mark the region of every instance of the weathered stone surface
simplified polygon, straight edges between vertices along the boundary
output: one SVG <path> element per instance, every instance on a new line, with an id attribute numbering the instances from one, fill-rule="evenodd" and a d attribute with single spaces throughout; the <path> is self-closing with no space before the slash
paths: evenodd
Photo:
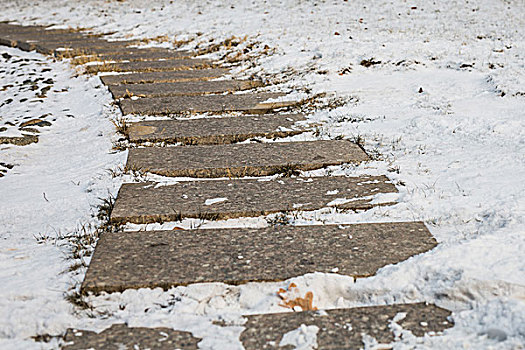
<path id="1" fill-rule="evenodd" d="M 86 70 L 88 73 L 107 72 L 111 71 L 114 72 L 143 72 L 166 71 L 172 71 L 194 69 L 212 68 L 214 65 L 213 61 L 206 59 L 178 59 L 176 60 L 144 61 L 137 61 L 114 63 L 108 63 L 86 66 Z"/>
<path id="2" fill-rule="evenodd" d="M 84 49 L 92 49 L 96 48 L 105 49 L 120 49 L 125 48 L 129 46 L 136 45 L 140 44 L 140 42 L 132 40 L 120 40 L 110 41 L 99 39 L 93 39 L 91 40 L 87 39 L 85 40 L 68 40 L 60 41 L 40 42 L 41 45 L 54 50 L 61 48 L 66 48 L 79 50 Z"/>
<path id="3" fill-rule="evenodd" d="M 111 215 L 112 222 L 121 223 L 129 222 L 137 224 L 166 221 L 174 221 L 183 218 L 226 219 L 247 216 L 259 216 L 282 211 L 305 210 L 314 210 L 329 206 L 352 210 L 367 209 L 375 205 L 372 196 L 381 193 L 393 193 L 398 191 L 385 176 L 368 176 L 352 177 L 336 176 L 338 177 L 281 178 L 265 181 L 250 179 L 194 181 L 181 182 L 174 185 L 158 186 L 154 183 L 131 183 L 122 185 Z M 213 203 L 216 198 L 228 199 Z"/>
<path id="4" fill-rule="evenodd" d="M 192 95 L 198 95 L 216 93 L 232 92 L 237 91 L 250 89 L 262 86 L 262 82 L 247 80 L 221 80 L 217 81 L 193 81 L 187 82 L 165 83 L 135 84 L 110 85 L 109 89 L 115 99 L 134 96 L 149 97 Z"/>
<path id="5" fill-rule="evenodd" d="M 64 339 L 65 343 L 62 348 L 63 350 L 110 349 L 180 349 L 198 349 L 197 343 L 202 339 L 193 337 L 191 333 L 182 331 L 178 331 L 168 328 L 155 328 L 129 327 L 124 324 L 115 324 L 99 333 L 91 331 L 83 330 L 68 329 Z"/>
<path id="6" fill-rule="evenodd" d="M 135 148 L 129 149 L 127 164 L 128 169 L 139 169 L 160 175 L 178 177 L 226 177 L 265 176 L 295 170 L 311 170 L 333 165 L 337 165 L 345 163 L 359 163 L 370 159 L 365 152 L 356 144 L 346 140 L 324 140 L 322 141 L 261 143 L 170 147 L 157 147 Z"/>
<path id="7" fill-rule="evenodd" d="M 320 313 L 315 311 L 295 312 L 245 316 L 248 320 L 244 325 L 245 329 L 239 337 L 246 350 L 279 349 L 292 349 L 294 346 L 279 346 L 284 335 L 301 327 L 314 326 L 318 327 L 317 338 L 317 349 L 342 350 L 363 348 L 363 335 L 368 335 L 374 338 L 381 344 L 386 344 L 394 341 L 394 335 L 389 326 L 396 315 L 407 315 L 396 323 L 405 329 L 410 331 L 419 338 L 430 332 L 441 332 L 453 326 L 453 322 L 448 320 L 451 312 L 433 305 L 427 305 L 422 303 L 403 304 L 327 310 Z M 390 347 L 380 347 L 385 350 Z"/>
<path id="8" fill-rule="evenodd" d="M 240 94 L 197 96 L 177 96 L 163 97 L 143 98 L 136 100 L 131 100 L 127 99 L 120 102 L 120 104 L 123 114 L 145 114 L 150 115 L 205 112 L 218 113 L 237 111 L 252 113 L 266 113 L 274 109 L 295 105 L 298 102 L 292 101 L 269 103 L 264 103 L 266 100 L 283 96 L 281 93 L 259 93 L 255 94 Z"/>
<path id="9" fill-rule="evenodd" d="M 128 128 L 128 137 L 130 141 L 135 143 L 152 142 L 178 143 L 195 145 L 214 144 L 226 144 L 239 142 L 256 137 L 276 138 L 296 135 L 308 129 L 304 126 L 294 124 L 300 121 L 305 121 L 305 116 L 296 114 L 272 115 L 249 116 L 216 118 L 205 118 L 181 120 L 161 120 L 132 123 Z"/>
<path id="10" fill-rule="evenodd" d="M 278 281 L 315 272 L 332 273 L 361 277 L 373 275 L 379 268 L 400 262 L 414 255 L 425 252 L 435 247 L 437 243 L 422 222 L 392 223 L 345 225 L 282 226 L 254 229 L 247 228 L 194 230 L 190 231 L 152 231 L 109 233 L 103 235 L 98 242 L 82 287 L 83 292 L 119 292 L 129 288 L 169 288 L 173 286 L 204 282 L 219 282 L 231 284 L 241 284 L 250 281 Z"/>
<path id="11" fill-rule="evenodd" d="M 117 53 L 98 53 L 93 59 L 97 61 L 142 61 L 178 59 L 189 58 L 197 54 L 194 52 L 183 50 L 173 50 L 157 48 L 145 48 L 141 49 L 135 48 L 137 49 L 128 49 L 123 52 Z"/>
<path id="12" fill-rule="evenodd" d="M 20 137 L 0 137 L 0 145 L 3 144 L 11 144 L 21 146 L 25 146 L 33 143 L 37 143 L 39 139 L 38 140 L 38 136 L 32 135 L 24 135 Z"/>
<path id="13" fill-rule="evenodd" d="M 228 69 L 217 68 L 212 69 L 187 70 L 183 71 L 157 72 L 136 73 L 99 76 L 105 85 L 128 84 L 159 83 L 168 82 L 196 81 L 213 79 L 220 77 L 228 73 Z"/>

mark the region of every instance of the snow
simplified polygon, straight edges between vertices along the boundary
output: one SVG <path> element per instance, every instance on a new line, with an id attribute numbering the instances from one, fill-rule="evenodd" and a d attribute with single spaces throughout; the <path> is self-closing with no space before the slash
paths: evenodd
<path id="1" fill-rule="evenodd" d="M 117 169 L 125 160 L 125 153 L 111 153 L 113 128 L 109 120 L 119 115 L 109 104 L 110 96 L 97 78 L 78 77 L 65 63 L 52 62 L 39 55 L 0 47 L 13 56 L 42 60 L 52 71 L 38 73 L 55 80 L 53 91 L 69 87 L 67 94 L 49 92 L 44 103 L 17 102 L 0 107 L 1 123 L 29 110 L 39 116 L 50 111 L 57 120 L 41 131 L 39 143 L 23 147 L 0 146 L 1 162 L 17 165 L 0 178 L 0 239 L 0 296 L 0 348 L 56 347 L 56 343 L 36 344 L 29 337 L 38 334 L 62 334 L 68 326 L 100 331 L 114 322 L 127 322 L 132 326 L 165 326 L 188 331 L 203 339 L 199 347 L 238 349 L 244 314 L 283 312 L 276 291 L 294 282 L 302 293 L 313 292 L 315 306 L 321 309 L 422 301 L 435 303 L 453 311 L 454 327 L 437 336 L 420 338 L 403 336 L 395 341 L 394 348 L 521 348 L 525 342 L 525 44 L 525 2 L 496 0 L 431 2 L 417 1 L 350 1 L 224 2 L 148 1 L 102 2 L 91 0 L 81 2 L 6 0 L 0 20 L 17 20 L 27 25 L 56 23 L 65 26 L 89 26 L 99 32 L 116 31 L 115 38 L 153 37 L 165 34 L 178 40 L 193 39 L 185 48 L 191 49 L 234 36 L 248 38 L 236 47 L 241 52 L 249 43 L 258 42 L 249 53 L 255 60 L 233 68 L 234 76 L 247 77 L 254 75 L 275 84 L 268 91 L 292 91 L 297 98 L 327 93 L 317 104 L 327 108 L 310 110 L 309 122 L 320 124 L 317 133 L 297 136 L 286 140 L 345 138 L 360 141 L 374 159 L 360 166 L 350 165 L 306 172 L 303 176 L 387 174 L 400 191 L 396 198 L 376 196 L 378 202 L 397 200 L 398 204 L 356 213 L 343 213 L 331 208 L 305 213 L 299 211 L 288 215 L 292 224 L 328 224 L 423 220 L 440 245 L 433 250 L 380 270 L 376 276 L 364 279 L 316 273 L 274 283 L 248 283 L 244 285 L 202 284 L 161 290 L 140 289 L 87 298 L 97 311 L 93 319 L 64 300 L 63 294 L 81 282 L 85 268 L 70 273 L 67 246 L 37 243 L 34 235 L 76 231 L 81 224 L 97 222 L 91 216 L 100 200 L 114 194 L 123 178 L 113 178 L 105 169 Z M 197 220 L 149 225 L 145 228 L 266 227 L 266 217 L 212 222 Z M 40 69 L 35 61 L 15 68 L 25 72 Z M 11 76 L 1 75 L 0 88 L 10 82 Z M 212 324 L 215 320 L 227 320 L 228 328 Z M 209 55 L 213 59 L 227 53 L 224 49 Z M 164 179 L 165 184 L 186 179 Z M 265 55 L 265 44 L 274 54 Z M 3 101 L 10 90 L 0 92 Z M 137 229 L 140 225 L 127 225 L 126 229 Z M 13 69 L 2 61 L 2 69 Z"/>
<path id="2" fill-rule="evenodd" d="M 298 350 L 306 350 L 317 349 L 317 334 L 320 328 L 314 325 L 308 326 L 302 323 L 301 326 L 296 329 L 284 334 L 279 344 L 280 347 L 283 347 L 287 345 L 292 345 Z"/>
<path id="3" fill-rule="evenodd" d="M 209 206 L 214 204 L 223 202 L 228 200 L 228 198 L 224 197 L 217 197 L 219 198 L 206 199 L 205 201 L 205 205 Z"/>

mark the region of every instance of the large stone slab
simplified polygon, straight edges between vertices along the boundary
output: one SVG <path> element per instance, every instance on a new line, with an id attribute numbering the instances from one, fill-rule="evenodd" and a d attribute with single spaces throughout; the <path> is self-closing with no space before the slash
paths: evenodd
<path id="1" fill-rule="evenodd" d="M 172 329 L 163 327 L 155 328 L 129 327 L 124 324 L 115 324 L 99 333 L 85 330 L 68 329 L 64 338 L 65 344 L 60 348 L 64 350 L 109 349 L 167 349 L 171 350 L 176 349 L 198 349 L 197 343 L 202 339 L 193 337 L 191 333 L 182 331 L 176 331 Z"/>
<path id="2" fill-rule="evenodd" d="M 292 136 L 306 131 L 307 127 L 294 124 L 307 119 L 303 115 L 293 114 L 286 115 L 266 115 L 218 118 L 206 118 L 179 120 L 160 120 L 139 122 L 130 124 L 128 128 L 128 137 L 131 142 L 137 143 L 152 142 L 179 143 L 191 145 L 218 144 L 226 144 L 239 142 L 256 137 L 274 138 Z"/>
<path id="3" fill-rule="evenodd" d="M 142 61 L 135 61 L 115 63 L 108 63 L 92 65 L 87 65 L 85 70 L 89 73 L 106 72 L 143 72 L 166 71 L 172 71 L 194 69 L 212 68 L 214 65 L 213 61 L 206 59 L 179 59 L 175 60 Z"/>
<path id="4" fill-rule="evenodd" d="M 295 346 L 285 346 L 286 340 L 281 344 L 286 333 L 298 330 L 299 334 L 309 326 L 317 326 L 316 349 L 339 350 L 360 349 L 364 346 L 363 337 L 367 335 L 374 338 L 380 344 L 385 344 L 374 349 L 391 349 L 386 344 L 391 343 L 395 338 L 393 331 L 390 326 L 396 316 L 400 319 L 395 322 L 404 329 L 411 331 L 415 336 L 420 337 L 430 333 L 435 334 L 453 326 L 453 322 L 448 320 L 452 312 L 433 305 L 427 305 L 423 303 L 409 304 L 388 305 L 341 309 L 326 310 L 322 312 L 311 311 L 256 315 L 246 316 L 247 321 L 244 325 L 245 329 L 239 337 L 246 350 L 275 349 L 293 349 Z"/>
<path id="5" fill-rule="evenodd" d="M 359 163 L 370 159 L 365 152 L 356 144 L 346 140 L 324 140 L 322 141 L 292 142 L 260 143 L 192 146 L 131 148 L 128 153 L 127 167 L 135 170 L 139 169 L 164 176 L 204 178 L 218 177 L 265 176 L 295 170 L 311 170 L 333 165 L 337 165 L 345 163 Z"/>
<path id="6" fill-rule="evenodd" d="M 197 55 L 193 52 L 184 50 L 173 50 L 157 48 L 145 48 L 141 49 L 137 48 L 129 48 L 123 52 L 117 53 L 99 53 L 93 56 L 93 60 L 100 61 L 141 61 L 164 60 L 187 58 Z"/>
<path id="7" fill-rule="evenodd" d="M 373 201 L 373 196 L 382 193 L 397 193 L 395 186 L 384 176 L 368 176 L 352 177 L 336 176 L 338 177 L 282 178 L 262 181 L 254 179 L 187 181 L 171 185 L 160 185 L 153 183 L 129 183 L 121 186 L 110 220 L 115 223 L 124 223 L 129 222 L 137 224 L 179 220 L 183 218 L 223 219 L 265 215 L 282 211 L 315 210 L 328 206 L 351 210 L 368 209 L 377 204 Z"/>
<path id="8" fill-rule="evenodd" d="M 169 288 L 173 286 L 204 282 L 219 282 L 231 284 L 240 284 L 252 281 L 279 281 L 313 272 L 336 273 L 357 277 L 371 276 L 381 267 L 397 263 L 434 248 L 437 244 L 422 222 L 392 223 L 345 225 L 287 226 L 252 229 L 248 228 L 162 231 L 123 232 L 103 234 L 98 243 L 82 286 L 82 292 L 119 292 L 131 288 Z"/>
<path id="9" fill-rule="evenodd" d="M 115 99 L 134 96 L 149 97 L 171 96 L 194 95 L 199 95 L 217 93 L 232 92 L 250 89 L 262 86 L 262 82 L 250 80 L 219 80 L 217 81 L 196 81 L 169 83 L 126 84 L 114 85 L 109 86 L 109 89 Z"/>
<path id="10" fill-rule="evenodd" d="M 292 106 L 298 103 L 294 101 L 289 101 L 269 103 L 264 103 L 266 100 L 283 96 L 281 93 L 259 93 L 255 94 L 240 94 L 197 96 L 177 96 L 163 97 L 143 98 L 135 100 L 124 99 L 120 103 L 123 114 L 164 115 L 183 113 L 202 113 L 206 112 L 217 113 L 236 111 L 252 113 L 266 113 L 274 109 Z"/>
<path id="11" fill-rule="evenodd" d="M 197 81 L 218 78 L 228 73 L 228 69 L 218 68 L 212 69 L 187 70 L 181 71 L 159 72 L 132 73 L 128 74 L 105 75 L 99 76 L 105 85 L 128 84 L 160 83 L 169 82 Z"/>

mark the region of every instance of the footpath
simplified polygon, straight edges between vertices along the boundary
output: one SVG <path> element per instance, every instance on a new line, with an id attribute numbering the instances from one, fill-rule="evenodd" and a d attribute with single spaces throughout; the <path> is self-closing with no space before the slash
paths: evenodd
<path id="1" fill-rule="evenodd" d="M 398 192 L 386 176 L 336 176 L 302 177 L 300 172 L 336 165 L 366 162 L 370 158 L 358 144 L 345 140 L 279 142 L 279 139 L 313 130 L 305 115 L 289 113 L 288 109 L 300 103 L 278 93 L 255 92 L 263 84 L 259 80 L 219 79 L 228 73 L 228 69 L 209 59 L 198 58 L 199 52 L 153 48 L 137 48 L 138 41 L 107 41 L 104 36 L 78 31 L 0 23 L 0 44 L 59 57 L 71 58 L 80 63 L 98 60 L 100 64 L 86 66 L 87 73 L 114 72 L 100 77 L 120 106 L 123 115 L 184 115 L 194 113 L 217 114 L 215 118 L 154 120 L 122 124 L 120 130 L 131 144 L 125 169 L 171 177 L 187 177 L 193 179 L 162 186 L 152 182 L 126 183 L 120 189 L 111 214 L 111 222 L 116 225 L 130 223 L 141 224 L 181 220 L 187 218 L 214 220 L 265 215 L 298 210 L 310 211 L 330 207 L 340 210 L 365 210 L 375 206 L 374 195 Z M 280 281 L 314 272 L 335 273 L 361 278 L 374 275 L 378 269 L 432 249 L 437 244 L 423 222 L 398 222 L 343 225 L 291 226 L 279 225 L 262 228 L 251 228 L 124 232 L 106 232 L 101 235 L 81 288 L 82 293 L 120 292 L 130 288 L 167 288 L 205 282 L 219 282 L 236 285 L 251 282 Z M 436 334 L 451 326 L 450 312 L 434 305 L 419 303 L 325 310 L 317 310 L 312 304 L 312 295 L 307 292 L 306 297 L 284 302 L 294 311 L 274 314 L 247 315 L 240 341 L 246 349 L 291 349 L 290 345 L 282 344 L 284 335 L 301 328 L 316 327 L 318 349 L 351 349 L 363 347 L 363 335 L 369 335 L 382 344 L 395 340 L 393 322 L 417 336 Z M 200 340 L 190 333 L 164 328 L 132 328 L 122 324 L 116 324 L 99 333 L 72 329 L 66 333 L 64 349 L 111 348 L 196 349 Z M 269 138 L 277 142 L 240 143 L 255 138 Z M 257 177 L 280 174 L 270 180 Z M 232 116 L 227 112 L 243 112 L 241 116 Z M 274 98 L 281 102 L 266 102 Z"/>

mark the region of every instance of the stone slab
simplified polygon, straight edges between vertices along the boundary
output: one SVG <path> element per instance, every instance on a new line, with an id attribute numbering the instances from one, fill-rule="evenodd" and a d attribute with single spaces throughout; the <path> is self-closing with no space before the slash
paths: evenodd
<path id="1" fill-rule="evenodd" d="M 268 115 L 213 118 L 205 118 L 181 120 L 167 120 L 145 121 L 130 124 L 128 128 L 128 137 L 131 142 L 138 143 L 151 142 L 180 143 L 190 145 L 221 144 L 227 144 L 239 142 L 252 138 L 259 137 L 274 138 L 292 136 L 308 130 L 306 126 L 295 125 L 295 123 L 307 120 L 303 115 L 294 114 L 286 115 Z"/>
<path id="2" fill-rule="evenodd" d="M 192 113 L 219 113 L 236 111 L 252 113 L 266 113 L 275 109 L 292 106 L 298 103 L 294 101 L 290 101 L 271 103 L 264 103 L 266 100 L 283 96 L 281 93 L 259 93 L 255 94 L 239 94 L 196 96 L 179 96 L 161 97 L 143 98 L 135 100 L 126 99 L 119 102 L 123 114 L 162 115 Z"/>
<path id="3" fill-rule="evenodd" d="M 163 60 L 176 59 L 189 58 L 197 55 L 195 52 L 184 50 L 173 50 L 157 48 L 146 48 L 140 49 L 137 48 L 133 49 L 128 49 L 120 53 L 99 53 L 94 56 L 94 60 L 101 61 L 140 61 Z"/>
<path id="4" fill-rule="evenodd" d="M 83 293 L 120 292 L 130 288 L 168 288 L 175 286 L 206 282 L 218 282 L 230 284 L 241 284 L 253 281 L 280 281 L 314 272 L 330 273 L 335 271 L 339 274 L 357 277 L 366 277 L 375 274 L 378 269 L 390 264 L 395 264 L 433 248 L 438 244 L 422 222 L 390 223 L 346 225 L 280 226 L 263 228 L 210 229 L 186 231 L 148 231 L 109 233 L 103 234 L 98 243 L 82 286 Z"/>
<path id="5" fill-rule="evenodd" d="M 256 88 L 262 86 L 262 82 L 250 80 L 217 80 L 215 81 L 193 81 L 187 82 L 165 83 L 128 84 L 114 85 L 109 86 L 109 89 L 115 99 L 134 96 L 149 97 L 174 96 L 211 94 L 218 93 L 232 92 Z"/>
<path id="6" fill-rule="evenodd" d="M 411 331 L 415 336 L 420 337 L 431 332 L 437 333 L 453 326 L 453 322 L 449 320 L 451 312 L 438 306 L 421 303 L 402 304 L 326 310 L 321 313 L 316 311 L 294 312 L 245 316 L 248 321 L 243 325 L 245 329 L 239 337 L 246 350 L 277 349 L 293 349 L 293 346 L 279 346 L 285 334 L 303 327 L 312 326 L 318 327 L 317 338 L 317 348 L 325 350 L 337 350 L 360 349 L 364 348 L 363 335 L 368 335 L 376 339 L 379 344 L 386 344 L 373 349 L 392 349 L 387 344 L 392 342 L 395 338 L 390 325 L 396 315 L 407 315 L 396 323 L 404 329 Z"/>
<path id="7" fill-rule="evenodd" d="M 211 69 L 206 69 L 162 72 L 150 72 L 126 74 L 106 75 L 99 76 L 105 85 L 130 84 L 157 83 L 172 82 L 195 81 L 206 80 L 218 78 L 228 73 L 228 69 L 216 68 Z"/>
<path id="8" fill-rule="evenodd" d="M 64 338 L 65 343 L 60 349 L 67 350 L 106 349 L 171 349 L 198 349 L 197 343 L 202 339 L 194 337 L 191 333 L 162 327 L 156 328 L 130 327 L 124 324 L 115 324 L 99 333 L 91 331 L 85 330 L 68 329 Z"/>
<path id="9" fill-rule="evenodd" d="M 164 60 L 152 61 L 135 61 L 115 63 L 108 63 L 92 65 L 85 65 L 87 73 L 108 72 L 143 72 L 166 71 L 172 71 L 194 69 L 214 68 L 214 64 L 213 61 L 206 59 L 191 59 Z"/>
<path id="10" fill-rule="evenodd" d="M 139 44 L 139 42 L 130 40 L 109 41 L 101 40 L 97 40 L 92 40 L 69 41 L 53 42 L 39 42 L 38 44 L 50 50 L 67 49 L 80 51 L 87 52 L 98 49 L 102 50 L 105 49 L 109 51 L 118 52 L 126 47 Z"/>
<path id="11" fill-rule="evenodd" d="M 265 215 L 282 211 L 315 210 L 330 206 L 346 210 L 355 210 L 368 209 L 376 205 L 373 201 L 373 196 L 380 193 L 395 193 L 398 189 L 384 176 L 368 176 L 352 177 L 337 176 L 331 177 L 296 178 L 279 178 L 270 180 L 244 179 L 226 180 L 186 181 L 171 185 L 159 185 L 155 183 L 132 183 L 121 185 L 110 220 L 115 223 L 135 223 L 139 224 L 168 221 L 176 221 L 182 218 L 200 218 L 214 220 Z M 226 200 L 215 202 L 218 197 Z"/>
<path id="12" fill-rule="evenodd" d="M 192 146 L 131 148 L 128 152 L 127 168 L 146 171 L 164 176 L 204 178 L 258 176 L 267 176 L 292 170 L 311 170 L 346 163 L 359 163 L 370 159 L 365 152 L 356 144 L 346 140 L 324 140 L 320 141 L 260 143 Z"/>

